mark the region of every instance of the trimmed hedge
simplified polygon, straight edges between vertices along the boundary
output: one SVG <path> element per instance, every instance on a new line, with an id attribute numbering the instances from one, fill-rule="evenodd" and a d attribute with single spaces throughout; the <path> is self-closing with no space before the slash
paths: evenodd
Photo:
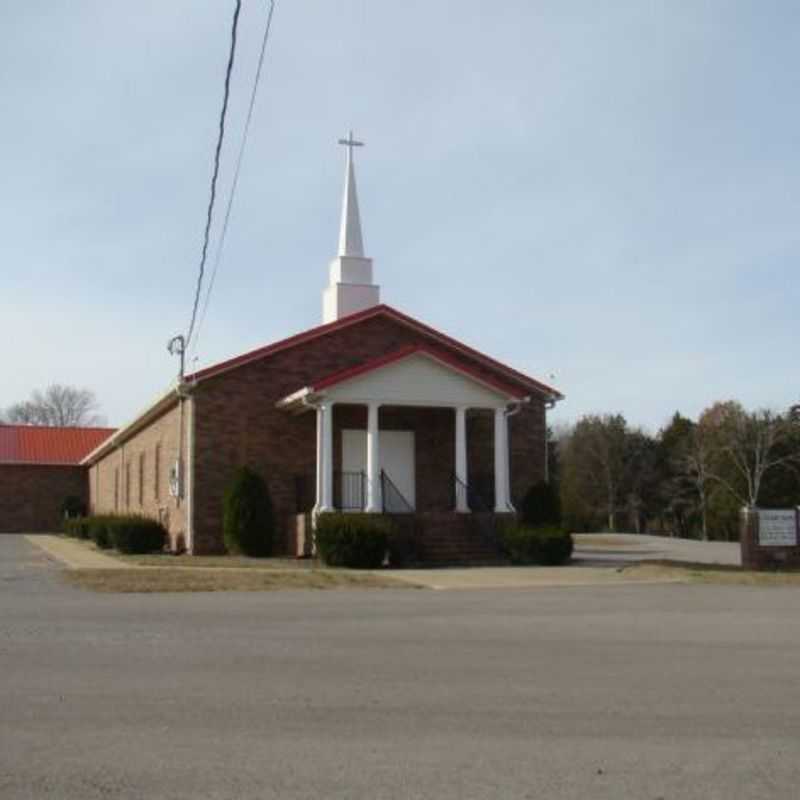
<path id="1" fill-rule="evenodd" d="M 512 562 L 516 564 L 533 564 L 555 566 L 568 562 L 572 554 L 574 544 L 571 534 L 556 526 L 544 526 L 534 527 L 523 525 L 511 525 L 502 530 L 501 537 L 503 547 Z"/>
<path id="2" fill-rule="evenodd" d="M 82 517 L 69 517 L 64 519 L 64 531 L 67 536 L 80 539 L 90 539 L 89 524 L 89 518 L 81 516 Z"/>
<path id="3" fill-rule="evenodd" d="M 113 517 L 98 516 L 88 517 L 88 527 L 89 537 L 99 549 L 109 549 L 112 545 L 109 530 L 109 522 Z"/>
<path id="4" fill-rule="evenodd" d="M 369 514 L 325 513 L 319 515 L 316 520 L 315 537 L 317 551 L 322 561 L 329 566 L 334 566 L 369 569 L 380 567 L 384 561 L 393 527 L 387 519 Z"/>
<path id="5" fill-rule="evenodd" d="M 123 554 L 141 554 L 163 550 L 166 541 L 167 533 L 163 526 L 155 520 L 142 516 L 130 516 L 126 517 L 112 518 L 106 523 L 112 545 Z"/>
<path id="6" fill-rule="evenodd" d="M 135 554 L 153 552 L 163 549 L 167 538 L 167 530 L 157 521 L 143 516 L 131 515 L 99 515 L 65 520 L 64 528 L 66 535 L 81 539 L 91 539 L 99 549 L 109 549 L 114 547 L 123 553 Z"/>
<path id="7" fill-rule="evenodd" d="M 225 547 L 229 553 L 244 554 L 250 556 L 267 556 L 271 554 L 275 528 L 272 504 L 266 483 L 260 475 L 248 467 L 241 467 L 236 472 L 225 493 L 223 511 L 223 534 Z"/>

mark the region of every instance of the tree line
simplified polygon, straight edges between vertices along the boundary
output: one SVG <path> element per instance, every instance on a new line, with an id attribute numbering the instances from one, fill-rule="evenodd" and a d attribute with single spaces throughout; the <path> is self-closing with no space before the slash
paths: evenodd
<path id="1" fill-rule="evenodd" d="M 622 414 L 588 415 L 560 430 L 551 443 L 551 479 L 557 483 L 565 525 L 576 531 L 606 530 L 660 533 L 688 538 L 738 540 L 739 510 L 744 506 L 786 508 L 800 505 L 800 405 L 779 413 L 767 410 L 748 411 L 737 401 L 716 402 L 693 420 L 676 412 L 668 424 L 654 435 L 629 425 Z"/>
<path id="2" fill-rule="evenodd" d="M 0 409 L 0 423 L 64 427 L 95 426 L 105 424 L 105 418 L 100 414 L 96 396 L 90 389 L 74 387 L 55 383 L 42 390 L 35 390 L 28 400 L 15 403 L 4 410 Z"/>

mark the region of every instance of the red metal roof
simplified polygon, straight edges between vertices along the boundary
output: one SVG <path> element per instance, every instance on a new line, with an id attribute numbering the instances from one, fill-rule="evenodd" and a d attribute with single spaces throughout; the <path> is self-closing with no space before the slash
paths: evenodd
<path id="1" fill-rule="evenodd" d="M 483 375 L 477 371 L 467 362 L 446 351 L 425 346 L 415 345 L 409 345 L 387 355 L 377 358 L 354 367 L 337 372 L 314 382 L 311 388 L 314 392 L 321 390 L 396 362 L 416 354 L 425 355 L 448 366 L 465 375 L 504 394 L 514 397 L 521 397 L 518 387 L 513 387 L 509 384 Z"/>
<path id="2" fill-rule="evenodd" d="M 562 399 L 563 395 L 559 391 L 508 366 L 387 305 L 380 304 L 342 318 L 333 322 L 321 325 L 285 339 L 208 367 L 186 377 L 186 381 L 201 381 L 297 345 L 376 316 L 385 316 L 435 339 L 446 348 L 454 350 L 505 376 L 509 380 L 556 399 Z"/>
<path id="3" fill-rule="evenodd" d="M 111 428 L 50 427 L 21 425 L 8 425 L 0 424 L 0 463 L 64 465 L 78 465 L 85 456 L 99 445 L 115 431 Z"/>

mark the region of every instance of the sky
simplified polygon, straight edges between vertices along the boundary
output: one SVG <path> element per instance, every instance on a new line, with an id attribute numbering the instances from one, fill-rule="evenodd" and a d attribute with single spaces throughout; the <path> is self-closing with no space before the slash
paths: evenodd
<path id="1" fill-rule="evenodd" d="M 549 416 L 558 425 L 587 413 L 622 412 L 631 424 L 655 431 L 678 409 L 692 417 L 716 400 L 736 398 L 749 407 L 784 408 L 800 399 L 796 365 L 800 277 L 800 4 L 789 0 L 629 2 L 426 0 L 278 0 L 252 127 L 218 274 L 192 366 L 207 365 L 321 323 L 321 294 L 337 243 L 344 162 L 337 140 L 351 128 L 367 144 L 355 154 L 364 237 L 383 301 L 561 390 L 567 397 Z M 110 425 L 124 424 L 170 384 L 178 370 L 165 342 L 188 327 L 199 260 L 234 1 L 31 1 L 0 6 L 2 202 L 0 217 L 0 409 L 55 381 L 91 388 Z M 266 17 L 266 1 L 243 0 L 220 187 L 223 204 L 229 189 Z"/>

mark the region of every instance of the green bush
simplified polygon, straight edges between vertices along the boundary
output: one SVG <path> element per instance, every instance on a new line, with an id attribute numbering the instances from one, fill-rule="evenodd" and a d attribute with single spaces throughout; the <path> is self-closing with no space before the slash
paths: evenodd
<path id="1" fill-rule="evenodd" d="M 107 523 L 111 544 L 122 553 L 131 554 L 141 554 L 163 550 L 167 537 L 167 533 L 164 527 L 156 520 L 142 516 L 124 516 L 110 519 Z"/>
<path id="2" fill-rule="evenodd" d="M 64 531 L 67 536 L 80 539 L 90 539 L 89 518 L 81 516 L 82 517 L 67 517 L 64 521 Z"/>
<path id="3" fill-rule="evenodd" d="M 570 559 L 573 549 L 573 540 L 571 534 L 556 526 L 546 526 L 532 527 L 524 525 L 513 525 L 505 528 L 501 533 L 503 547 L 513 563 L 518 564 L 559 565 L 566 563 Z"/>
<path id="4" fill-rule="evenodd" d="M 89 538 L 93 541 L 98 548 L 104 549 L 108 549 L 112 546 L 110 534 L 110 523 L 111 517 L 99 516 L 87 517 Z"/>
<path id="5" fill-rule="evenodd" d="M 223 511 L 223 533 L 225 546 L 229 553 L 240 553 L 250 556 L 267 556 L 271 553 L 274 533 L 274 517 L 272 505 L 267 487 L 261 476 L 248 467 L 241 467 L 235 474 L 225 493 Z"/>
<path id="6" fill-rule="evenodd" d="M 315 539 L 318 554 L 322 561 L 329 565 L 356 568 L 376 568 L 382 565 L 387 552 L 389 539 L 393 529 L 389 521 L 376 515 L 363 514 L 325 513 L 319 515 L 316 520 Z"/>
<path id="7" fill-rule="evenodd" d="M 65 498 L 60 507 L 61 513 L 65 518 L 83 517 L 86 513 L 86 506 L 83 500 L 79 496 L 70 495 Z"/>
<path id="8" fill-rule="evenodd" d="M 520 508 L 520 515 L 521 521 L 524 525 L 533 527 L 542 526 L 559 526 L 561 522 L 561 511 L 559 494 L 550 483 L 540 482 L 530 488 L 523 499 Z"/>

